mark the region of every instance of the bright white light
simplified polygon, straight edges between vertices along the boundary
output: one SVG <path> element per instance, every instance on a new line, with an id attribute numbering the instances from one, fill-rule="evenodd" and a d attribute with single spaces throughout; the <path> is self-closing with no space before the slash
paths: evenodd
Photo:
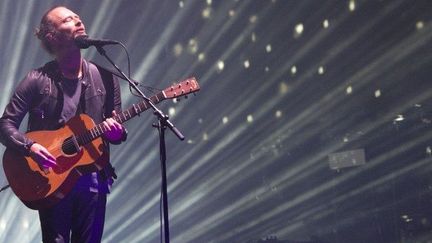
<path id="1" fill-rule="evenodd" d="M 205 8 L 202 12 L 202 17 L 205 19 L 209 19 L 211 15 L 211 9 L 212 8 L 209 7 Z"/>
<path id="2" fill-rule="evenodd" d="M 352 86 L 348 86 L 346 89 L 346 94 L 351 94 L 353 90 Z"/>
<path id="3" fill-rule="evenodd" d="M 234 11 L 236 10 L 229 10 L 229 16 L 232 17 L 234 16 L 236 12 Z"/>
<path id="4" fill-rule="evenodd" d="M 206 3 L 207 1 L 207 5 L 211 5 L 212 4 L 212 0 L 207 0 Z"/>
<path id="5" fill-rule="evenodd" d="M 293 74 L 293 75 L 297 73 L 297 69 L 295 65 L 291 67 L 291 74 Z"/>
<path id="6" fill-rule="evenodd" d="M 381 91 L 379 89 L 375 91 L 375 97 L 377 98 L 381 96 Z"/>
<path id="7" fill-rule="evenodd" d="M 184 2 L 182 1 L 179 2 L 179 7 L 182 8 L 184 7 Z"/>
<path id="8" fill-rule="evenodd" d="M 281 118 L 282 116 L 282 111 L 278 110 L 277 110 L 275 114 L 276 119 L 277 118 Z"/>
<path id="9" fill-rule="evenodd" d="M 22 226 L 24 229 L 28 229 L 29 227 L 29 222 L 26 220 L 24 220 L 22 224 Z"/>
<path id="10" fill-rule="evenodd" d="M 419 31 L 419 29 L 423 29 L 424 27 L 424 22 L 423 21 L 419 21 L 416 23 L 416 27 Z"/>
<path id="11" fill-rule="evenodd" d="M 207 141 L 208 139 L 208 134 L 207 133 L 203 133 L 202 139 L 203 141 Z"/>
<path id="12" fill-rule="evenodd" d="M 300 23 L 296 25 L 295 28 L 295 32 L 294 36 L 296 37 L 299 37 L 303 32 L 304 31 L 304 27 L 302 23 Z"/>
<path id="13" fill-rule="evenodd" d="M 179 43 L 175 44 L 175 45 L 173 49 L 174 55 L 177 57 L 181 55 L 183 51 L 183 48 L 181 44 Z"/>
<path id="14" fill-rule="evenodd" d="M 197 53 L 198 49 L 198 44 L 197 40 L 192 38 L 192 39 L 189 40 L 188 45 L 188 51 L 192 54 L 193 54 Z"/>
<path id="15" fill-rule="evenodd" d="M 267 44 L 266 47 L 266 52 L 269 53 L 272 51 L 272 47 L 271 44 Z"/>
<path id="16" fill-rule="evenodd" d="M 227 124 L 228 122 L 228 117 L 225 116 L 225 118 L 224 116 L 222 120 L 223 124 Z"/>
<path id="17" fill-rule="evenodd" d="M 176 111 L 177 110 L 173 107 L 170 107 L 168 111 L 170 117 L 173 117 L 175 115 Z"/>
<path id="18" fill-rule="evenodd" d="M 247 117 L 247 121 L 248 123 L 252 123 L 253 121 L 254 120 L 252 115 L 248 115 Z"/>
<path id="19" fill-rule="evenodd" d="M 318 68 L 318 72 L 320 75 L 324 74 L 325 70 L 323 66 L 321 66 Z"/>
<path id="20" fill-rule="evenodd" d="M 253 33 L 251 35 L 251 40 L 252 42 L 256 42 L 256 35 L 257 34 Z"/>
<path id="21" fill-rule="evenodd" d="M 224 63 L 221 59 L 219 62 L 218 60 L 217 67 L 220 72 L 221 71 L 224 69 Z"/>
<path id="22" fill-rule="evenodd" d="M 6 221 L 2 219 L 1 221 L 0 219 L 0 230 L 5 230 L 6 228 Z"/>
<path id="23" fill-rule="evenodd" d="M 356 7 L 355 0 L 350 0 L 349 3 L 349 9 L 350 11 L 354 11 Z"/>
<path id="24" fill-rule="evenodd" d="M 323 22 L 323 26 L 324 28 L 328 28 L 329 26 L 329 22 L 326 18 Z"/>
<path id="25" fill-rule="evenodd" d="M 394 121 L 399 122 L 404 120 L 405 119 L 403 115 L 402 114 L 398 114 L 396 118 L 395 117 Z"/>
<path id="26" fill-rule="evenodd" d="M 205 59 L 205 54 L 204 53 L 200 53 L 198 56 L 198 60 L 199 62 L 203 62 Z"/>
<path id="27" fill-rule="evenodd" d="M 249 60 L 245 60 L 244 63 L 243 62 L 245 68 L 247 69 L 250 67 L 250 63 Z"/>
<path id="28" fill-rule="evenodd" d="M 269 72 L 270 70 L 270 69 L 267 65 L 265 68 L 265 72 Z"/>

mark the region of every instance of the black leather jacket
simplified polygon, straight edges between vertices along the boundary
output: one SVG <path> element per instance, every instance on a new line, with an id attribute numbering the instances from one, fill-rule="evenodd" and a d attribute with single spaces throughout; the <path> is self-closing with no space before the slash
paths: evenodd
<path id="1" fill-rule="evenodd" d="M 60 117 L 63 105 L 63 93 L 60 80 L 61 74 L 56 62 L 52 61 L 37 69 L 30 71 L 26 77 L 19 84 L 6 107 L 3 115 L 0 119 L 0 141 L 6 146 L 17 150 L 28 156 L 29 148 L 33 142 L 22 133 L 18 129 L 25 115 L 29 112 L 27 131 L 46 130 L 55 130 L 63 126 L 66 123 Z M 111 115 L 112 110 L 121 111 L 121 104 L 120 89 L 118 81 L 110 72 L 88 61 L 84 61 L 83 71 L 83 75 L 87 75 L 88 83 L 83 84 L 80 106 L 80 110 L 88 115 L 98 124 Z M 117 144 L 126 139 L 126 129 L 122 141 L 109 141 L 112 143 Z"/>

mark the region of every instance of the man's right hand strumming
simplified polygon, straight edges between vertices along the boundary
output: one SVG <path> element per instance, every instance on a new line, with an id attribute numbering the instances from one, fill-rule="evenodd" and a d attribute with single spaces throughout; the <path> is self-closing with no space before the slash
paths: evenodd
<path id="1" fill-rule="evenodd" d="M 36 143 L 35 143 L 31 145 L 30 150 L 30 155 L 34 161 L 35 161 L 40 165 L 42 169 L 46 169 L 57 166 L 56 159 L 45 147 L 40 144 Z"/>

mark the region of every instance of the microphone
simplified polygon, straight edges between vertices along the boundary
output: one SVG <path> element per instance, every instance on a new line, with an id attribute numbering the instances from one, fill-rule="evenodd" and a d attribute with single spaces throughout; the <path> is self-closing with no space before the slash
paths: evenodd
<path id="1" fill-rule="evenodd" d="M 86 49 L 91 46 L 100 47 L 107 45 L 120 44 L 120 42 L 114 40 L 102 39 L 92 39 L 87 36 L 87 35 L 82 35 L 80 36 L 76 36 L 74 40 L 76 45 L 81 49 Z"/>

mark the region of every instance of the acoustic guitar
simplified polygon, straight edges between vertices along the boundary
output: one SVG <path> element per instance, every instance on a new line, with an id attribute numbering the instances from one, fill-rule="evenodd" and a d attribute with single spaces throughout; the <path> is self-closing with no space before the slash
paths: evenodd
<path id="1" fill-rule="evenodd" d="M 108 161 L 108 154 L 101 137 L 105 130 L 102 124 L 95 125 L 94 121 L 86 114 L 82 114 L 71 119 L 61 129 L 50 131 L 34 131 L 26 134 L 30 139 L 46 147 L 51 154 L 56 157 L 57 166 L 47 169 L 42 167 L 29 156 L 25 156 L 15 150 L 7 148 L 3 157 L 3 165 L 6 176 L 12 190 L 25 205 L 32 209 L 40 209 L 52 206 L 67 195 L 81 175 L 93 172 L 104 168 Z M 154 103 L 158 103 L 163 100 L 175 98 L 199 91 L 200 88 L 196 78 L 189 78 L 158 93 L 149 99 Z M 112 117 L 121 124 L 138 115 L 152 106 L 146 101 L 142 101 Z"/>

